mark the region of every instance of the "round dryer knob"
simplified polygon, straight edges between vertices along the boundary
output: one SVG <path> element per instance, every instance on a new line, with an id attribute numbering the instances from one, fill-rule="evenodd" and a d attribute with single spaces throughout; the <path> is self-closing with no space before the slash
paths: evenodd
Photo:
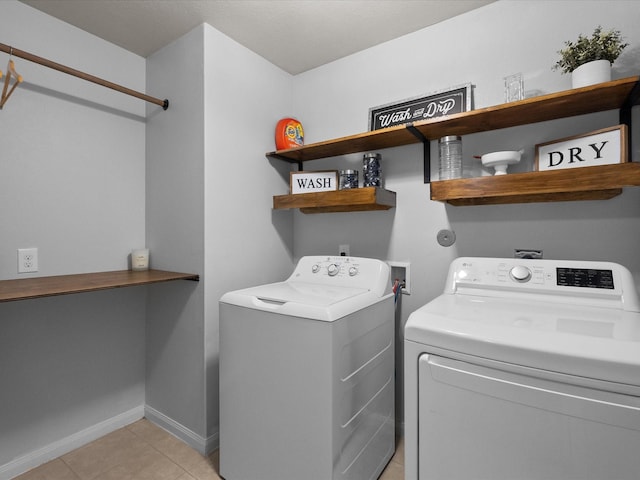
<path id="1" fill-rule="evenodd" d="M 530 269 L 522 265 L 518 265 L 513 267 L 510 271 L 510 274 L 513 279 L 519 282 L 527 282 L 531 277 L 531 273 Z"/>
<path id="2" fill-rule="evenodd" d="M 314 264 L 312 267 L 312 273 L 317 273 L 320 269 L 320 265 L 318 264 Z"/>
<path id="3" fill-rule="evenodd" d="M 339 266 L 335 264 L 330 264 L 328 267 L 328 275 L 331 276 L 336 276 L 339 272 Z"/>
<path id="4" fill-rule="evenodd" d="M 349 274 L 350 276 L 354 276 L 358 274 L 358 270 L 357 267 L 353 266 L 349 268 Z"/>

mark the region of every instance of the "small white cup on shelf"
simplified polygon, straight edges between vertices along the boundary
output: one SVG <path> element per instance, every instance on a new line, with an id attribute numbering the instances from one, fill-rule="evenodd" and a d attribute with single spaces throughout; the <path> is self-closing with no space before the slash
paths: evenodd
<path id="1" fill-rule="evenodd" d="M 133 271 L 143 271 L 149 269 L 149 249 L 143 248 L 145 249 L 136 249 L 132 251 L 131 256 L 131 263 Z"/>

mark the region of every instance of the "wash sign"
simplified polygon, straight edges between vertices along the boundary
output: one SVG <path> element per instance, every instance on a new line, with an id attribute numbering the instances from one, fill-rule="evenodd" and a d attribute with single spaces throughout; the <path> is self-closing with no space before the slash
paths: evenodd
<path id="1" fill-rule="evenodd" d="M 336 169 L 331 171 L 308 171 L 290 172 L 290 193 L 295 194 L 332 191 L 337 190 L 337 183 L 338 173 Z"/>
<path id="2" fill-rule="evenodd" d="M 586 134 L 562 139 L 542 144 L 536 145 L 536 170 L 544 171 L 621 163 L 627 161 L 627 125 L 619 125 Z"/>

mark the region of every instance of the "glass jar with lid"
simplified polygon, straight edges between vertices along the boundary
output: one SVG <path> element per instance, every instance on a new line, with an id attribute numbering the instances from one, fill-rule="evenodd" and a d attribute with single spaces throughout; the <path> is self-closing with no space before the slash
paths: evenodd
<path id="1" fill-rule="evenodd" d="M 380 163 L 381 161 L 381 154 L 377 153 L 366 153 L 363 157 L 363 187 L 369 187 L 373 186 L 378 187 L 382 187 L 382 171 Z"/>
<path id="2" fill-rule="evenodd" d="M 340 184 L 339 182 L 340 189 L 349 189 L 358 188 L 359 184 L 359 179 L 358 170 L 346 169 L 348 170 L 341 170 L 340 173 Z"/>
<path id="3" fill-rule="evenodd" d="M 444 180 L 462 178 L 462 140 L 460 136 L 446 136 L 439 139 L 439 179 Z"/>

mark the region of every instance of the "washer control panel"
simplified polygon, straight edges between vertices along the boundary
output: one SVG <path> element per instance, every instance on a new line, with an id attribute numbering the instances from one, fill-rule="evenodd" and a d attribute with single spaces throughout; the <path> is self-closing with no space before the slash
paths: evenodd
<path id="1" fill-rule="evenodd" d="M 311 270 L 312 274 L 317 275 L 327 275 L 330 277 L 349 276 L 353 277 L 359 274 L 359 263 L 351 257 L 326 257 L 326 259 L 318 259 L 318 261 L 312 265 Z"/>
<path id="2" fill-rule="evenodd" d="M 335 286 L 345 286 L 385 291 L 391 287 L 390 280 L 390 268 L 387 263 L 376 259 L 346 256 L 307 256 L 301 258 L 289 280 L 311 283 L 323 284 Z"/>

